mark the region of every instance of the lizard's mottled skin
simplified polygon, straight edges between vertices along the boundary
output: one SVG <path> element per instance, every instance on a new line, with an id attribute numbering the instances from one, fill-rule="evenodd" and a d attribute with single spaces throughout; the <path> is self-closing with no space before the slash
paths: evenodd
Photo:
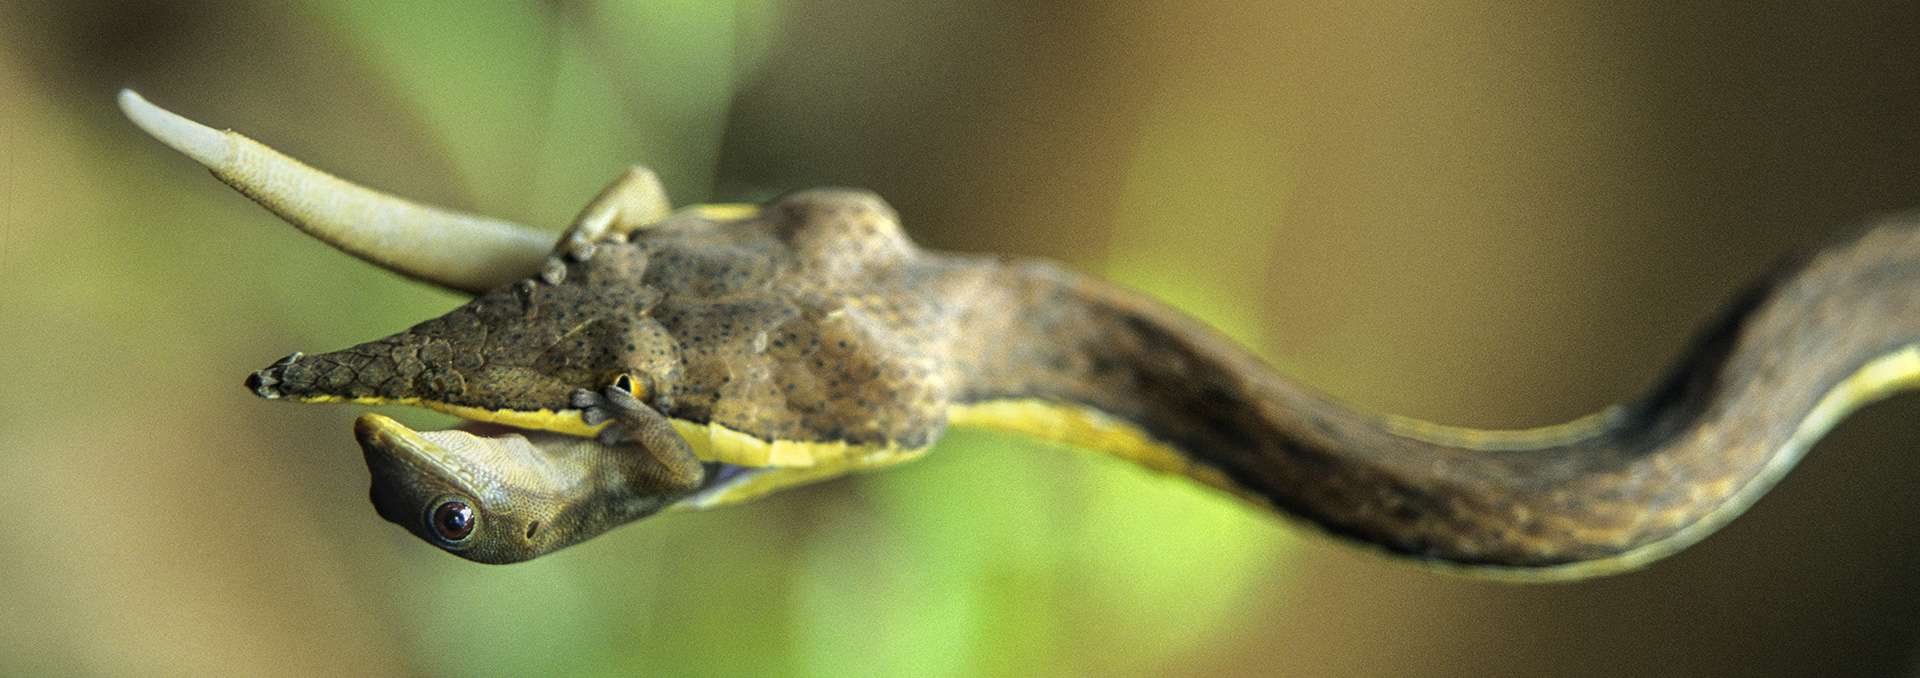
<path id="1" fill-rule="evenodd" d="M 484 563 L 530 559 L 655 512 L 739 502 L 780 488 L 909 459 L 934 443 L 950 423 L 995 426 L 1088 446 L 1207 482 L 1368 546 L 1478 573 L 1531 578 L 1585 576 L 1641 565 L 1691 544 L 1742 512 L 1847 412 L 1893 392 L 1920 387 L 1920 217 L 1888 217 L 1778 269 L 1741 296 L 1648 396 L 1569 425 L 1524 431 L 1471 431 L 1358 412 L 1285 378 L 1218 333 L 1151 299 L 1050 263 L 924 252 L 908 241 L 893 210 L 869 192 L 829 189 L 794 193 L 759 207 L 700 207 L 669 213 L 652 175 L 635 169 L 593 202 L 543 264 L 517 259 L 510 275 L 446 274 L 446 253 L 423 265 L 393 255 L 379 263 L 460 289 L 505 280 L 469 303 L 399 334 L 331 353 L 289 356 L 247 379 L 256 394 L 274 399 L 413 403 L 492 423 L 418 433 L 376 414 L 356 423 L 380 513 L 443 548 Z M 329 240 L 327 217 L 239 173 L 221 152 L 267 167 L 286 166 L 249 140 L 184 127 L 123 98 L 131 116 L 262 201 Z M 429 213 L 455 229 L 471 217 Z"/>

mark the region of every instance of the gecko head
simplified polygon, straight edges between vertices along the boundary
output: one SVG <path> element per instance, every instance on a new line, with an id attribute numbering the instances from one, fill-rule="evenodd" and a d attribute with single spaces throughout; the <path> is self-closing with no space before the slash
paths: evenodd
<path id="1" fill-rule="evenodd" d="M 644 268 L 644 256 L 631 247 L 606 247 L 588 264 L 581 264 L 559 285 L 528 278 L 486 293 L 451 311 L 396 334 L 337 351 L 315 355 L 293 354 L 249 375 L 245 385 L 259 397 L 310 402 L 398 403 L 427 407 L 466 418 L 583 435 L 593 433 L 570 408 L 570 396 L 576 389 L 599 389 L 621 373 L 642 373 L 655 388 L 671 383 L 679 360 L 677 345 L 649 315 L 660 294 L 639 281 L 636 269 Z"/>
<path id="2" fill-rule="evenodd" d="M 364 453 L 371 478 L 370 499 L 381 516 L 439 548 L 471 560 L 489 563 L 521 562 L 552 550 L 558 512 L 570 493 L 579 491 L 577 479 L 553 477 L 552 473 L 525 473 L 529 469 L 554 469 L 538 463 L 540 454 L 522 435 L 492 439 L 460 430 L 417 432 L 383 415 L 368 413 L 356 420 L 355 435 Z"/>
<path id="3" fill-rule="evenodd" d="M 458 429 L 418 432 L 382 415 L 369 413 L 356 420 L 355 431 L 371 476 L 370 499 L 380 515 L 432 545 L 471 561 L 494 564 L 522 562 L 588 539 L 625 522 L 658 512 L 679 494 L 637 492 L 620 473 L 621 452 L 589 438 L 476 424 Z"/>

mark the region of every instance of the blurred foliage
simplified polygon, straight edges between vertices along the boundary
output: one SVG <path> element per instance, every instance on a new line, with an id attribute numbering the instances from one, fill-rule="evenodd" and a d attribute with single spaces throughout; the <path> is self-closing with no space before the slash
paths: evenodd
<path id="1" fill-rule="evenodd" d="M 0 5 L 0 304 L 0 446 L 15 484 L 0 500 L 0 674 L 247 674 L 1085 675 L 1226 673 L 1676 675 L 1891 671 L 1914 662 L 1920 534 L 1901 517 L 1918 509 L 1913 398 L 1869 410 L 1727 534 L 1648 572 L 1568 587 L 1516 588 L 1446 578 L 1323 545 L 1298 549 L 1288 526 L 1226 497 L 1104 460 L 997 435 L 955 432 L 922 462 L 707 514 L 657 518 L 530 564 L 490 569 L 442 555 L 372 514 L 344 409 L 256 401 L 237 385 L 248 371 L 293 350 L 325 350 L 391 332 L 458 303 L 308 242 L 119 119 L 110 95 L 124 84 L 196 119 L 241 130 L 313 164 L 401 194 L 556 229 L 629 162 L 654 166 L 680 202 L 749 199 L 820 183 L 867 185 L 893 200 L 917 239 L 935 247 L 1059 258 L 1153 293 L 1226 330 L 1301 378 L 1363 406 L 1465 424 L 1523 426 L 1578 415 L 1646 384 L 1693 324 L 1772 258 L 1867 211 L 1920 203 L 1920 100 L 1910 10 L 1722 16 L 1704 10 L 1272 5 L 786 0 L 638 3 L 404 3 L 311 1 L 294 4 L 73 2 Z"/>

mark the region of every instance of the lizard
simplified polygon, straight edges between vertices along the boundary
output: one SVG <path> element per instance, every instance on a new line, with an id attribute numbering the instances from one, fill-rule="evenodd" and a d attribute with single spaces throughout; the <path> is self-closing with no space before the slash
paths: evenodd
<path id="1" fill-rule="evenodd" d="M 1883 216 L 1824 247 L 1786 261 L 1739 296 L 1646 395 L 1561 426 L 1488 432 L 1360 411 L 1286 377 L 1222 334 L 1144 295 L 1051 262 L 925 251 L 909 240 L 894 209 L 870 191 L 843 189 L 800 190 L 758 205 L 700 205 L 674 210 L 652 171 L 635 166 L 593 199 L 556 242 L 527 227 L 414 203 L 322 173 L 235 132 L 218 132 L 122 91 L 120 103 L 133 122 L 289 222 L 338 248 L 403 275 L 475 296 L 469 303 L 399 333 L 333 352 L 289 355 L 246 378 L 253 394 L 275 400 L 418 405 L 469 420 L 447 431 L 416 431 L 380 414 L 362 414 L 353 426 L 371 476 L 370 496 L 379 514 L 442 549 L 473 561 L 508 564 L 538 557 L 650 515 L 742 503 L 788 487 L 902 463 L 924 454 L 950 426 L 1002 429 L 1091 449 L 1199 481 L 1353 543 L 1457 572 L 1527 581 L 1595 576 L 1636 568 L 1692 545 L 1746 510 L 1851 410 L 1920 384 L 1920 214 Z"/>

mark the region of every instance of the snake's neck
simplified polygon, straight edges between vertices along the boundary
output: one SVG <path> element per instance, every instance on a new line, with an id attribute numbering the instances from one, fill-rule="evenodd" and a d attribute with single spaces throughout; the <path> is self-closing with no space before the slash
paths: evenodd
<path id="1" fill-rule="evenodd" d="M 1888 219 L 1781 269 L 1750 289 L 1716 321 L 1647 396 L 1571 424 L 1527 431 L 1478 431 L 1431 425 L 1357 411 L 1275 372 L 1250 352 L 1195 320 L 1138 294 L 1048 264 L 996 264 L 995 285 L 974 286 L 954 336 L 956 399 L 962 403 L 1037 402 L 1083 410 L 1121 423 L 1191 462 L 1189 472 L 1333 533 L 1396 553 L 1499 575 L 1582 576 L 1633 567 L 1673 552 L 1720 527 L 1765 492 L 1825 431 L 1851 410 L 1894 391 L 1920 387 L 1920 220 Z"/>

